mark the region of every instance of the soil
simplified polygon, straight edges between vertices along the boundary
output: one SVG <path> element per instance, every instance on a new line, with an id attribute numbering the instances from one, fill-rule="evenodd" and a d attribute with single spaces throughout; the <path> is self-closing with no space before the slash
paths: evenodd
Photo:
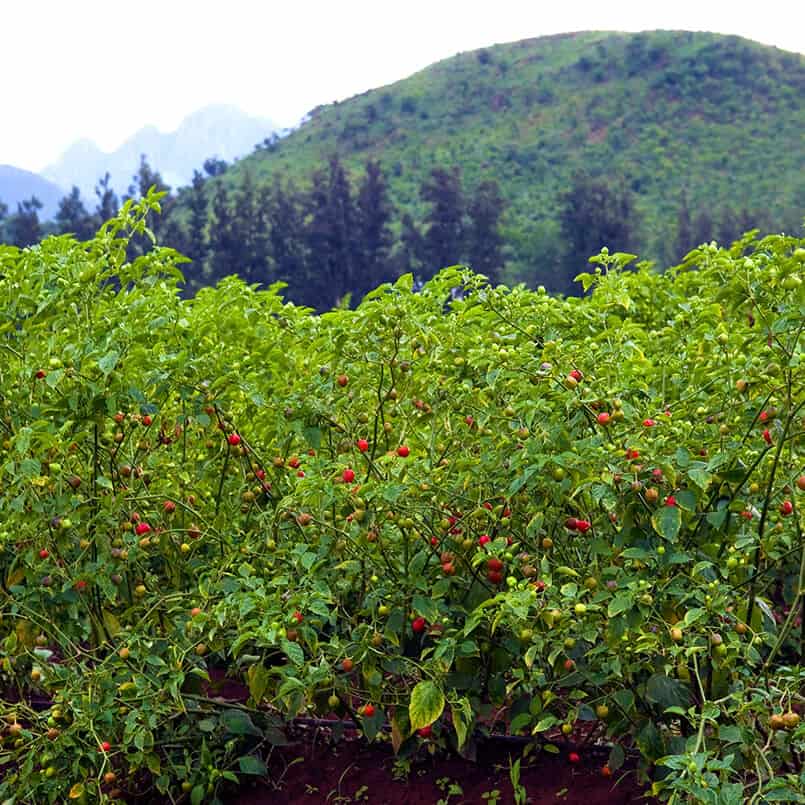
<path id="1" fill-rule="evenodd" d="M 435 805 L 441 800 L 451 805 L 508 805 L 515 802 L 509 772 L 509 762 L 520 757 L 521 747 L 492 742 L 479 749 L 477 763 L 457 757 L 424 754 L 413 760 L 407 777 L 394 775 L 394 755 L 389 744 L 369 744 L 358 738 L 345 738 L 336 744 L 328 744 L 326 738 L 309 737 L 274 751 L 268 765 L 275 787 L 262 780 L 240 790 L 232 805 L 297 805 L 363 803 L 370 805 Z M 603 777 L 601 757 L 590 758 L 576 765 L 569 764 L 566 754 L 552 755 L 542 751 L 521 762 L 521 783 L 528 795 L 527 803 L 564 803 L 568 805 L 622 805 L 656 801 L 645 796 L 633 770 L 621 770 L 609 778 Z M 447 798 L 449 784 L 457 784 L 462 791 Z M 495 790 L 499 792 L 497 801 L 488 795 Z"/>

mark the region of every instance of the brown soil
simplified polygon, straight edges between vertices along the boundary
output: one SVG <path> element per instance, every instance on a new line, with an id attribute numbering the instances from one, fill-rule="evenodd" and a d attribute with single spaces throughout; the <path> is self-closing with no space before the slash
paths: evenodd
<path id="1" fill-rule="evenodd" d="M 455 757 L 422 755 L 412 760 L 409 775 L 395 779 L 393 751 L 387 744 L 369 744 L 359 739 L 345 739 L 333 746 L 324 739 L 308 738 L 290 746 L 275 750 L 269 762 L 270 775 L 277 787 L 262 781 L 241 789 L 237 798 L 229 799 L 235 805 L 295 805 L 366 803 L 370 805 L 433 805 L 446 798 L 449 784 L 460 785 L 462 793 L 452 795 L 446 800 L 449 805 L 483 805 L 495 801 L 484 795 L 495 790 L 499 792 L 498 805 L 515 803 L 508 768 L 520 755 L 520 747 L 495 743 L 478 749 L 478 763 Z M 569 764 L 566 754 L 557 755 L 541 752 L 521 762 L 521 782 L 528 794 L 528 803 L 564 803 L 568 805 L 622 805 L 648 802 L 634 772 L 622 770 L 608 779 L 601 772 L 602 761 L 595 757 L 576 765 Z"/>

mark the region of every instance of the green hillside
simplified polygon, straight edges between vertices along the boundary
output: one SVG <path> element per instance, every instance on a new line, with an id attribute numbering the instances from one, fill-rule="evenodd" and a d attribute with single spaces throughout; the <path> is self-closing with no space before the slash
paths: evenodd
<path id="1" fill-rule="evenodd" d="M 258 151 L 229 170 L 222 181 L 239 182 L 247 171 L 259 184 L 278 172 L 304 182 L 314 168 L 336 151 L 349 169 L 358 171 L 368 158 L 378 158 L 390 179 L 394 202 L 420 214 L 419 183 L 434 166 L 460 165 L 467 187 L 487 178 L 497 178 L 509 206 L 504 225 L 513 273 L 526 279 L 540 260 L 556 251 L 559 236 L 557 214 L 560 196 L 577 170 L 621 180 L 634 192 L 641 217 L 642 253 L 661 261 L 675 259 L 667 242 L 675 231 L 678 206 L 684 189 L 692 210 L 746 209 L 765 218 L 761 223 L 775 229 L 797 230 L 805 210 L 805 57 L 735 37 L 701 33 L 659 31 L 637 34 L 590 32 L 532 39 L 457 55 L 398 82 L 331 105 L 316 107 L 298 129 L 271 149 Z"/>

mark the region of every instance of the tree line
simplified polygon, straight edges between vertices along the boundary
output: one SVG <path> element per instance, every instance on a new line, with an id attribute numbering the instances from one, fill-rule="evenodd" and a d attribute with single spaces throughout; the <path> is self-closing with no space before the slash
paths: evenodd
<path id="1" fill-rule="evenodd" d="M 193 262 L 186 274 L 191 291 L 237 272 L 246 282 L 267 285 L 279 281 L 288 284 L 288 296 L 296 302 L 323 310 L 348 301 L 357 302 L 371 289 L 408 271 L 424 281 L 445 266 L 463 262 L 497 282 L 505 266 L 500 221 L 506 207 L 496 181 L 483 181 L 471 191 L 464 187 L 459 169 L 436 168 L 420 186 L 420 197 L 427 209 L 419 221 L 408 213 L 400 215 L 389 197 L 388 182 L 378 162 L 369 161 L 358 179 L 351 177 L 336 155 L 325 166 L 314 171 L 304 189 L 282 177 L 258 187 L 248 172 L 237 186 L 223 178 L 227 164 L 213 159 L 205 163 L 204 172 L 196 171 L 191 185 L 176 196 L 144 157 L 123 201 L 143 195 L 152 185 L 165 193 L 161 214 L 149 222 L 159 240 L 189 256 Z M 61 200 L 55 220 L 46 226 L 39 221 L 40 204 L 35 198 L 18 205 L 17 213 L 2 220 L 4 240 L 24 248 L 50 232 L 75 234 L 79 239 L 89 238 L 101 223 L 117 211 L 119 203 L 105 175 L 96 188 L 96 207 L 89 212 L 76 187 Z M 185 202 L 186 215 L 178 215 L 178 198 Z"/>
<path id="2" fill-rule="evenodd" d="M 506 247 L 501 227 L 507 207 L 496 181 L 488 179 L 468 189 L 458 167 L 437 167 L 418 185 L 418 204 L 401 211 L 392 202 L 386 177 L 379 162 L 368 160 L 360 176 L 351 176 L 336 155 L 312 173 L 303 187 L 282 176 L 258 185 L 247 172 L 237 185 L 228 179 L 226 162 L 210 159 L 195 173 L 191 185 L 174 194 L 143 156 L 126 194 L 118 200 L 107 173 L 97 184 L 95 205 L 90 211 L 75 186 L 61 201 L 54 222 L 40 222 L 41 203 L 35 198 L 20 203 L 14 215 L 0 203 L 0 241 L 28 247 L 49 233 L 72 233 L 79 239 L 89 239 L 100 225 L 117 212 L 121 201 L 142 196 L 153 186 L 165 193 L 161 214 L 149 222 L 160 243 L 172 246 L 193 260 L 186 272 L 188 293 L 236 272 L 249 283 L 285 282 L 289 299 L 323 311 L 339 304 L 357 303 L 368 291 L 409 271 L 423 282 L 443 267 L 463 262 L 494 281 L 522 279 L 506 275 Z M 560 243 L 552 258 L 535 270 L 532 279 L 562 293 L 578 292 L 571 279 L 587 267 L 587 258 L 607 245 L 611 250 L 640 252 L 640 222 L 635 195 L 621 182 L 578 173 L 560 199 Z M 758 224 L 758 217 L 747 211 L 691 209 L 686 195 L 679 200 L 675 237 L 669 248 L 671 264 L 699 244 L 714 239 L 727 243 Z M 148 243 L 144 238 L 134 241 L 133 251 L 146 250 Z M 417 219 L 410 209 L 421 211 Z"/>

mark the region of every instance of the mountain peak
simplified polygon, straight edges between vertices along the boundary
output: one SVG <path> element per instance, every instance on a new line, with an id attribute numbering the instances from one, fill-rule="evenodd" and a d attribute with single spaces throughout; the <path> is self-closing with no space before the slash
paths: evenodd
<path id="1" fill-rule="evenodd" d="M 187 115 L 173 132 L 162 132 L 153 124 L 145 125 L 127 139 L 121 146 L 110 153 L 105 153 L 92 140 L 82 139 L 72 144 L 57 161 L 42 172 L 44 176 L 63 187 L 78 186 L 84 198 L 93 198 L 96 182 L 106 173 L 110 174 L 112 186 L 119 195 L 124 194 L 139 166 L 141 156 L 145 155 L 151 167 L 175 185 L 189 184 L 193 171 L 200 168 L 208 157 L 215 157 L 228 161 L 250 154 L 256 145 L 278 128 L 269 120 L 251 117 L 232 104 L 209 104 Z"/>

